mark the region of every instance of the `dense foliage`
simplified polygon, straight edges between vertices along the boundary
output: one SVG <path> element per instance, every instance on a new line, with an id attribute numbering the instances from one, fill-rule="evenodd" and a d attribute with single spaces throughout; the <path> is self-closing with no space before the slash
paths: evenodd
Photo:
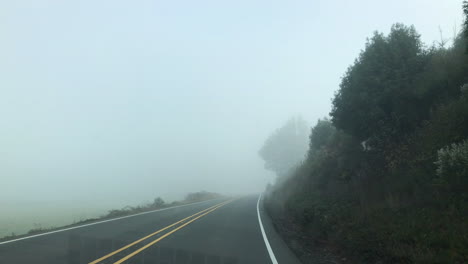
<path id="1" fill-rule="evenodd" d="M 332 248 L 359 263 L 468 263 L 468 57 L 467 53 L 468 23 L 467 18 L 464 32 L 455 39 L 450 47 L 439 46 L 426 48 L 421 42 L 419 35 L 414 28 L 398 24 L 393 26 L 388 36 L 377 33 L 370 39 L 354 64 L 348 69 L 334 98 L 330 121 L 326 119 L 320 120 L 312 130 L 307 159 L 286 180 L 271 187 L 267 199 L 267 207 L 275 221 L 287 221 L 297 227 L 312 247 L 319 245 Z M 464 11 L 468 18 L 468 3 L 464 1 Z"/>

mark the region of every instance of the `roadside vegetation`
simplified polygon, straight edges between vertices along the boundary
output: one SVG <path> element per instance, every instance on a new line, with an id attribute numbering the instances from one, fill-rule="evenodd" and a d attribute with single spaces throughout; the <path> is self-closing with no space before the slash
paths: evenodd
<path id="1" fill-rule="evenodd" d="M 370 38 L 356 60 L 346 71 L 333 100 L 333 107 L 329 118 L 320 119 L 311 130 L 308 152 L 305 159 L 286 174 L 279 174 L 276 184 L 267 188 L 266 206 L 278 229 L 305 263 L 421 263 L 468 263 L 468 20 L 466 18 L 463 31 L 449 45 L 444 39 L 431 46 L 424 45 L 414 27 L 395 23 L 388 35 L 377 32 Z M 323 255 L 332 255 L 341 257 L 324 257 L 321 262 L 311 257 L 318 252 Z M 464 13 L 468 19 L 468 2 L 464 1 Z"/>
<path id="2" fill-rule="evenodd" d="M 52 227 L 44 228 L 40 226 L 37 226 L 31 229 L 25 234 L 18 235 L 14 233 L 10 235 L 0 238 L 0 242 L 37 234 L 48 232 L 94 222 L 116 218 L 160 209 L 193 203 L 198 202 L 221 198 L 225 196 L 217 193 L 204 191 L 199 191 L 201 192 L 196 192 L 187 194 L 184 200 L 178 201 L 174 201 L 170 203 L 165 202 L 161 197 L 155 198 L 152 203 L 148 203 L 143 205 L 135 206 L 127 206 L 121 209 L 115 209 L 109 210 L 106 214 L 96 218 L 91 218 L 75 222 L 69 225 L 57 227 Z"/>
<path id="3" fill-rule="evenodd" d="M 147 204 L 134 207 L 128 206 L 121 209 L 117 209 L 111 210 L 103 217 L 106 218 L 111 218 L 123 216 L 145 212 L 163 208 L 186 204 L 214 199 L 220 198 L 223 196 L 217 193 L 203 191 L 199 191 L 201 192 L 196 192 L 187 194 L 184 200 L 180 201 L 175 201 L 170 203 L 166 203 L 163 199 L 159 197 L 155 198 L 153 202 Z"/>

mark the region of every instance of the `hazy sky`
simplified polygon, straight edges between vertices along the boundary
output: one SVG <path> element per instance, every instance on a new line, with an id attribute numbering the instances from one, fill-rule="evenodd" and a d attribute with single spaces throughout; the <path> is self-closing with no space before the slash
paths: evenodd
<path id="1" fill-rule="evenodd" d="M 311 123 L 328 114 L 332 97 L 345 71 L 363 47 L 366 39 L 375 29 L 387 33 L 394 22 L 413 23 L 427 44 L 440 39 L 439 26 L 445 38 L 451 37 L 462 22 L 461 0 L 384 0 L 230 1 L 154 1 L 82 0 L 78 1 L 0 0 L 0 176 L 2 188 L 0 192 L 0 207 L 18 203 L 28 206 L 38 203 L 51 203 L 107 205 L 135 204 L 159 196 L 169 199 L 181 198 L 186 192 L 204 190 L 231 193 L 259 192 L 273 176 L 264 170 L 257 152 L 266 137 L 293 115 L 300 114 Z"/>

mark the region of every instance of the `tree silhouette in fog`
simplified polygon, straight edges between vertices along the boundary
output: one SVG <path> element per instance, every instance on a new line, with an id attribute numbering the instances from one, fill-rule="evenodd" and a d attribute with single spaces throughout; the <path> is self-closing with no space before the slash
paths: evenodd
<path id="1" fill-rule="evenodd" d="M 290 119 L 281 127 L 276 130 L 268 137 L 263 146 L 259 151 L 259 155 L 265 162 L 265 168 L 274 172 L 279 176 L 286 174 L 293 167 L 303 160 L 307 149 L 309 129 L 307 124 L 301 117 L 295 117 Z"/>

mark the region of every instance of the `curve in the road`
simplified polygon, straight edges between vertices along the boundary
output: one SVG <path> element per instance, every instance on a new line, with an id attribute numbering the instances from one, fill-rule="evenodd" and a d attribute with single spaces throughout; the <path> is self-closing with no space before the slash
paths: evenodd
<path id="1" fill-rule="evenodd" d="M 263 238 L 269 254 L 271 260 L 273 264 L 278 264 L 278 262 L 274 254 L 272 249 L 265 232 L 262 222 L 261 218 L 260 211 L 259 207 L 262 196 L 262 194 L 260 194 L 257 203 L 257 213 L 260 227 Z"/>

